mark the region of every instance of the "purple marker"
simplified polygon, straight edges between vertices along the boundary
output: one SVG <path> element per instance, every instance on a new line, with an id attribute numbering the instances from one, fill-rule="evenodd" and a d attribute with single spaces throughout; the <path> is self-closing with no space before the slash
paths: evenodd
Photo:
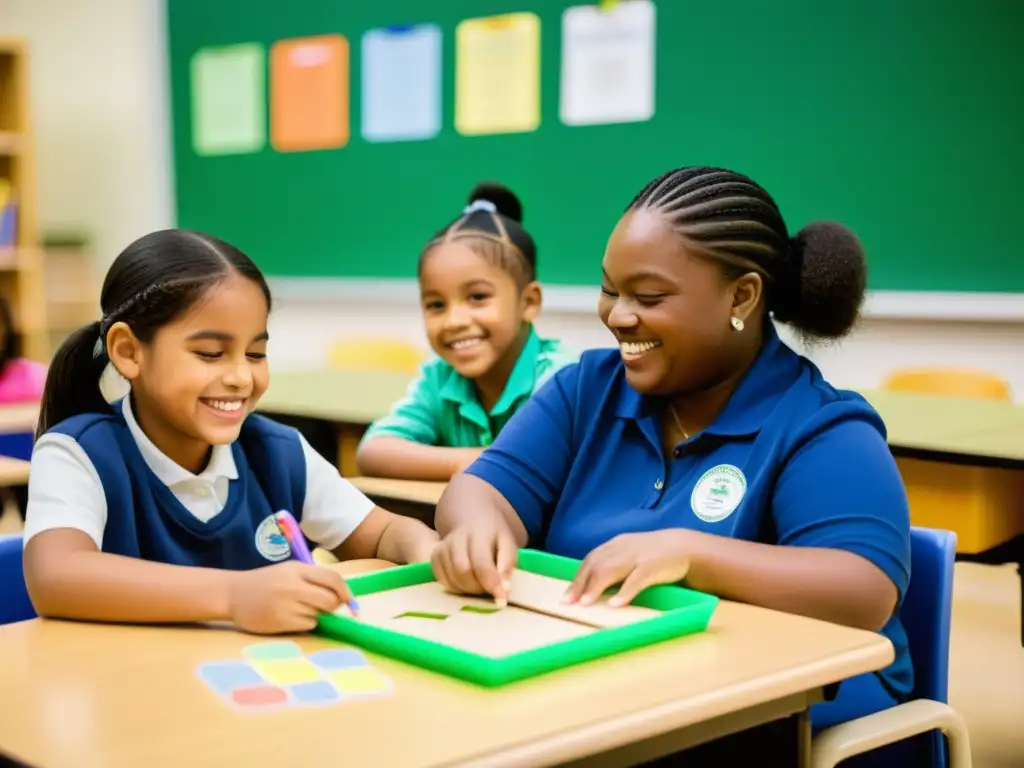
<path id="1" fill-rule="evenodd" d="M 288 543 L 293 556 L 302 562 L 314 565 L 314 561 L 296 520 L 288 511 L 280 511 L 275 514 L 275 521 Z"/>
<path id="2" fill-rule="evenodd" d="M 301 562 L 313 565 L 314 561 L 298 523 L 288 511 L 281 510 L 275 514 L 275 522 L 288 543 L 293 556 Z M 351 611 L 355 614 L 359 609 L 358 604 L 354 596 L 348 604 Z"/>

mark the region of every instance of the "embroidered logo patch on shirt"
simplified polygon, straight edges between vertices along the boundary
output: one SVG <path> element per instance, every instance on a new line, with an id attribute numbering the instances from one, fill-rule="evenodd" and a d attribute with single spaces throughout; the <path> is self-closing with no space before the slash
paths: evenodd
<path id="1" fill-rule="evenodd" d="M 258 552 L 267 559 L 274 562 L 281 561 L 289 557 L 291 553 L 289 545 L 286 539 L 281 533 L 272 514 L 264 519 L 257 528 L 255 536 L 255 544 Z"/>
<path id="2" fill-rule="evenodd" d="M 696 484 L 691 495 L 691 507 L 695 515 L 705 522 L 713 523 L 726 519 L 740 505 L 747 488 L 746 480 L 742 471 L 733 465 L 721 464 L 710 469 L 702 475 Z"/>

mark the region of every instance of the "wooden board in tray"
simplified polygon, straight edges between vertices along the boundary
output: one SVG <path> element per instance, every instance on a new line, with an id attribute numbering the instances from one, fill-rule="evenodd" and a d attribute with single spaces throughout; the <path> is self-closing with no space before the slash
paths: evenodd
<path id="1" fill-rule="evenodd" d="M 458 595 L 448 592 L 436 581 L 359 596 L 360 610 L 357 619 L 393 631 L 437 642 L 488 657 L 502 657 L 552 644 L 598 631 L 602 628 L 618 626 L 659 615 L 660 611 L 634 606 L 611 608 L 601 603 L 586 607 L 563 605 L 560 600 L 569 582 L 518 570 L 514 573 L 509 606 L 500 607 L 490 598 Z"/>

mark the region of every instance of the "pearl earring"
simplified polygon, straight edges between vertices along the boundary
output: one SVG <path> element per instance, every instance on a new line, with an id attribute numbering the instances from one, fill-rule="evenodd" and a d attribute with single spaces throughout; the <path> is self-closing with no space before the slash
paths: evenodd
<path id="1" fill-rule="evenodd" d="M 733 316 L 730 320 L 732 327 L 735 331 L 742 331 L 744 328 L 744 324 L 743 320 L 737 317 Z"/>

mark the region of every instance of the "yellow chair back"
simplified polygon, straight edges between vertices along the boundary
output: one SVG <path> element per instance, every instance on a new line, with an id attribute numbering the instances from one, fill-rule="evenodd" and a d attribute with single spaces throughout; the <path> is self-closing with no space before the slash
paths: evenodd
<path id="1" fill-rule="evenodd" d="M 885 390 L 949 396 L 1012 401 L 1012 395 L 1009 382 L 996 375 L 982 371 L 951 368 L 932 368 L 930 369 L 905 369 L 896 371 L 889 375 L 882 386 Z"/>
<path id="2" fill-rule="evenodd" d="M 423 353 L 413 345 L 400 340 L 381 338 L 342 339 L 333 345 L 329 352 L 329 367 L 337 369 L 347 369 L 394 372 L 399 373 L 415 373 L 424 359 Z"/>

